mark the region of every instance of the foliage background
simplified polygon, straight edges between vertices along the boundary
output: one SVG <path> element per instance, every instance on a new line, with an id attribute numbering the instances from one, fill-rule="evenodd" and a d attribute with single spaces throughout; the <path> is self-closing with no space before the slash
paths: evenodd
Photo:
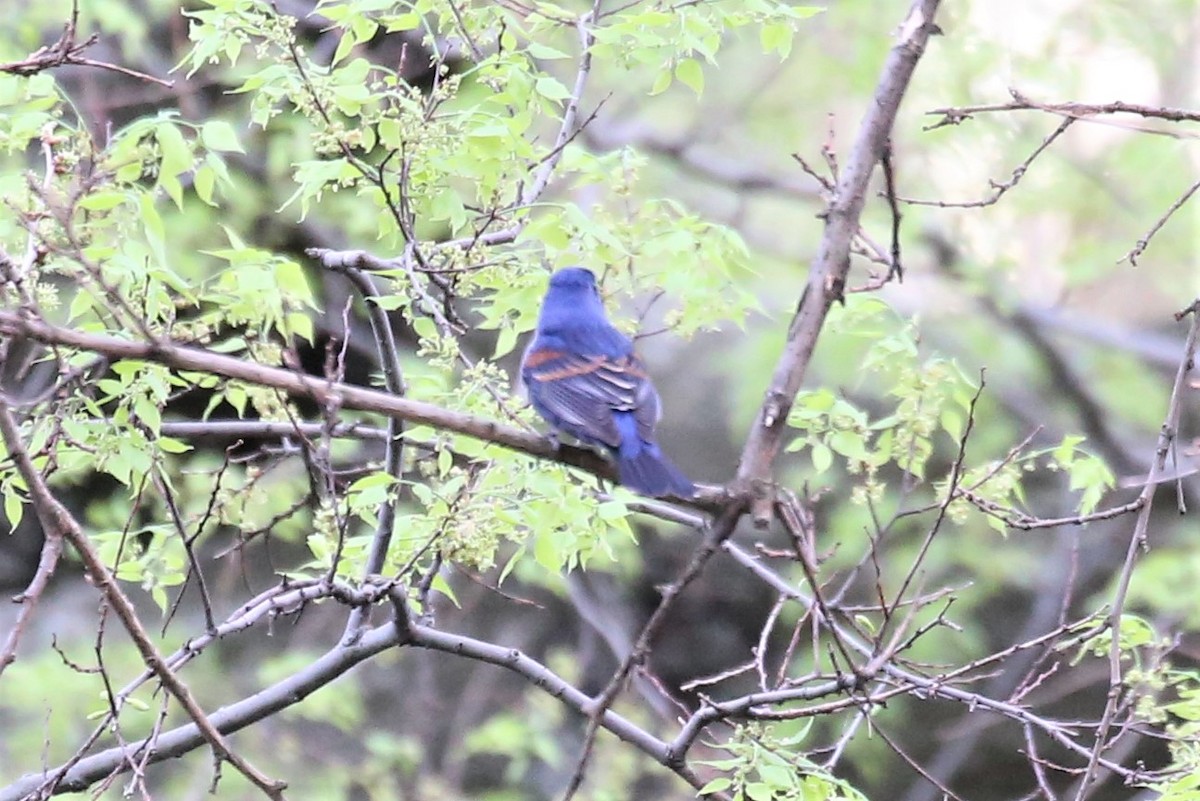
<path id="1" fill-rule="evenodd" d="M 965 467 L 981 471 L 1032 433 L 1027 458 L 994 489 L 997 499 L 1051 519 L 1129 501 L 1109 480 L 1146 474 L 1186 332 L 1170 316 L 1200 293 L 1198 206 L 1185 203 L 1132 265 L 1126 256 L 1200 174 L 1195 123 L 1108 116 L 1070 126 L 1020 177 L 1012 174 L 1062 121 L 1038 110 L 990 113 L 940 128 L 930 109 L 1007 102 L 1010 88 L 1036 100 L 1200 108 L 1200 11 L 1187 2 L 949 3 L 910 87 L 892 136 L 898 196 L 954 203 L 989 198 L 995 182 L 1021 179 L 994 204 L 960 208 L 902 204 L 905 278 L 834 308 L 792 419 L 797 440 L 776 471 L 780 484 L 816 496 L 817 544 L 831 577 L 861 559 L 880 518 L 943 493 L 981 368 L 987 370 Z M 23 252 L 33 184 L 43 177 L 38 135 L 53 118 L 62 183 L 46 196 L 65 204 L 80 162 L 115 168 L 110 186 L 76 184 L 93 216 L 81 233 L 101 268 L 59 265 L 39 283 L 37 302 L 60 319 L 103 321 L 108 331 L 171 328 L 268 364 L 297 364 L 319 376 L 349 322 L 346 380 L 368 385 L 379 370 L 367 322 L 346 279 L 304 254 L 311 246 L 402 253 L 401 224 L 341 156 L 346 143 L 372 165 L 390 140 L 410 146 L 413 235 L 427 241 L 459 237 L 488 209 L 523 199 L 548 156 L 578 66 L 578 32 L 545 19 L 497 37 L 497 20 L 514 10 L 463 9 L 483 51 L 517 48 L 479 72 L 461 36 L 437 89 L 420 36 L 370 28 L 389 3 L 277 4 L 295 23 L 304 58 L 341 69 L 308 75 L 330 111 L 311 101 L 268 5 L 228 1 L 199 4 L 89 0 L 80 5 L 79 31 L 100 34 L 89 58 L 175 80 L 171 87 L 80 65 L 26 79 L 1 75 L 4 249 Z M 628 331 L 660 332 L 639 342 L 666 402 L 660 440 L 696 480 L 729 482 L 822 234 L 822 188 L 791 156 L 820 167 L 822 148 L 845 155 L 905 6 L 849 0 L 817 12 L 771 3 L 680 5 L 600 34 L 575 136 L 514 244 L 445 257 L 460 273 L 445 307 L 405 287 L 443 288 L 425 275 L 390 274 L 408 394 L 449 408 L 533 425 L 510 380 L 550 267 L 582 262 L 603 274 L 611 308 Z M 393 572 L 432 538 L 445 559 L 436 625 L 524 651 L 590 693 L 599 692 L 690 552 L 688 529 L 626 512 L 623 492 L 597 502 L 587 477 L 491 447 L 483 475 L 451 465 L 450 447 L 473 457 L 480 447 L 424 428 L 407 434 L 448 446 L 410 463 Z M 308 798 L 556 798 L 575 764 L 586 724 L 551 698 L 493 666 L 436 653 L 388 650 L 296 706 L 232 738 L 240 753 Z M 953 588 L 952 629 L 937 627 L 913 647 L 921 664 L 965 663 L 1108 604 L 1133 525 L 1129 517 L 1023 532 L 963 506 L 924 553 L 925 522 L 900 522 L 880 540 L 881 563 L 902 573 L 917 558 L 922 591 Z M 189 565 L 161 500 L 141 499 L 137 479 L 165 457 L 186 518 L 202 513 L 228 442 L 200 441 L 167 456 L 82 422 L 95 412 L 79 402 L 60 409 L 91 449 L 62 454 L 54 485 L 111 563 L 132 532 L 142 548 L 117 571 L 167 651 L 206 626 L 194 591 L 166 621 Z M 1011 798 L 1039 790 L 1020 731 L 947 702 L 898 697 L 857 730 L 849 714 L 778 727 L 750 744 L 803 734 L 798 751 L 823 764 L 843 733 L 853 731 L 833 771 L 870 798 L 934 799 L 941 794 L 908 760 L 970 799 Z M 101 664 L 119 687 L 142 667 L 111 621 L 97 643 L 97 600 L 72 561 L 59 570 L 0 685 L 0 785 L 71 756 L 107 706 L 102 681 L 71 666 Z M 330 451 L 347 507 L 302 509 L 241 549 L 238 534 L 266 527 L 311 483 L 302 460 L 279 458 L 260 482 L 250 464 L 221 496 L 218 527 L 197 544 L 218 619 L 287 572 L 320 571 L 335 547 L 339 513 L 356 520 L 343 573 L 358 576 L 375 508 L 388 487 L 354 466 L 382 459 L 379 443 L 349 441 Z M 1160 708 L 1191 686 L 1195 655 L 1196 518 L 1175 513 L 1165 492 L 1130 592 L 1145 684 L 1130 698 Z M 668 689 L 751 660 L 775 594 L 720 555 L 680 600 L 655 644 L 649 668 Z M 342 629 L 345 609 L 322 603 L 217 643 L 185 673 L 206 710 L 247 695 L 313 661 Z M 278 398 L 231 384 L 184 391 L 150 370 L 113 368 L 95 386 L 108 416 L 145 425 L 242 411 L 279 418 Z M 691 797 L 695 793 L 667 771 L 601 734 L 582 793 L 589 798 Z M 1060 719 L 1095 720 L 1109 686 L 1102 650 L 1069 658 L 1031 683 L 1037 708 Z M 0 61 L 17 61 L 58 35 L 69 7 L 3 2 L 12 35 L 0 43 Z M 27 584 L 42 543 L 30 513 L 0 543 L 0 584 L 14 595 Z M 211 780 L 211 757 L 201 751 L 150 769 L 146 785 L 161 798 L 203 794 Z M 1187 764 L 1187 756 L 1135 731 L 1119 742 L 1124 764 Z M 9 352 L 2 371 L 5 393 L 29 400 L 52 380 Z M 1009 698 L 1033 664 L 1020 654 L 977 682 L 981 692 Z M 367 62 L 394 68 L 419 91 L 396 90 L 393 120 L 369 95 L 386 90 Z M 616 709 L 650 728 L 672 718 L 634 691 Z M 123 711 L 120 736 L 142 736 L 159 703 L 147 694 L 144 708 Z M 872 191 L 863 230 L 887 243 L 888 206 Z M 736 538 L 748 547 L 787 548 L 786 533 L 743 526 Z M 1094 793 L 1122 799 L 1156 792 L 1108 778 Z M 257 792 L 227 768 L 218 797 L 252 797 Z M 849 598 L 870 603 L 872 577 L 860 575 Z M 753 675 L 722 684 L 725 693 L 749 692 Z M 882 269 L 859 259 L 850 285 Z M 419 112 L 430 96 L 443 101 L 435 120 Z M 783 631 L 763 638 L 778 655 L 788 642 Z M 104 280 L 134 308 L 105 301 Z M 730 757 L 705 741 L 701 759 Z M 809 798 L 852 790 L 806 787 Z M 564 18 L 587 10 L 564 2 Z"/>

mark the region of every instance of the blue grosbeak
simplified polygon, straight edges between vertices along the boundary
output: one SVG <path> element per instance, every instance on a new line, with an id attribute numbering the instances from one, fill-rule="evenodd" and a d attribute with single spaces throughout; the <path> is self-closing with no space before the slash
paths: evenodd
<path id="1" fill-rule="evenodd" d="M 576 267 L 560 270 L 551 277 L 538 320 L 535 337 L 522 358 L 521 375 L 533 407 L 557 432 L 565 432 L 586 444 L 605 447 L 615 459 L 621 484 L 650 496 L 692 497 L 696 489 L 690 480 L 664 456 L 654 438 L 654 429 L 661 415 L 661 401 L 629 339 L 609 323 L 591 270 Z"/>

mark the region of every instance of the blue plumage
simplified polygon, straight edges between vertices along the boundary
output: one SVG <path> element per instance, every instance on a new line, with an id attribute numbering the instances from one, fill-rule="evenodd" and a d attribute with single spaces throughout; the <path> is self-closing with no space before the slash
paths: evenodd
<path id="1" fill-rule="evenodd" d="M 587 444 L 605 447 L 615 458 L 621 483 L 646 495 L 692 497 L 696 487 L 664 455 L 654 439 L 654 429 L 661 415 L 661 401 L 634 349 L 632 342 L 609 323 L 591 271 L 582 268 L 567 268 L 553 274 L 540 314 L 535 336 L 522 360 L 521 374 L 533 406 L 556 431 L 564 432 Z"/>

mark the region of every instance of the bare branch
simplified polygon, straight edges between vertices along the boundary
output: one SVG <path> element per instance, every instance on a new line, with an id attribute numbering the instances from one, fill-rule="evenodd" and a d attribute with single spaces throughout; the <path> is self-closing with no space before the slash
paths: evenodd
<path id="1" fill-rule="evenodd" d="M 404 618 L 365 632 L 353 645 L 338 645 L 300 671 L 255 694 L 213 712 L 207 719 L 215 730 L 226 736 L 295 704 L 365 660 L 389 648 L 405 645 L 439 651 L 506 668 L 573 709 L 584 714 L 593 705 L 590 698 L 540 663 L 511 648 L 436 630 Z M 67 770 L 53 789 L 55 793 L 80 792 L 112 773 L 128 770 L 127 756 L 146 747 L 145 741 L 114 747 L 79 760 Z M 599 716 L 600 726 L 672 770 L 697 790 L 703 783 L 686 764 L 672 754 L 670 746 L 616 713 L 607 710 Z M 202 745 L 206 739 L 194 722 L 158 734 L 154 752 L 148 756 L 147 764 L 177 757 Z M 29 774 L 0 790 L 0 801 L 20 801 L 43 786 L 45 777 L 56 772 L 53 768 L 45 773 Z M 404 606 L 402 591 L 399 596 L 392 592 L 393 602 Z"/>
<path id="2" fill-rule="evenodd" d="M 1013 170 L 1008 180 L 1001 182 L 990 180 L 989 182 L 992 193 L 979 200 L 958 202 L 935 200 L 925 200 L 910 198 L 897 198 L 902 202 L 913 205 L 922 205 L 943 208 L 980 208 L 996 204 L 1002 196 L 1018 184 L 1034 161 L 1060 136 L 1076 121 L 1076 117 L 1066 117 L 1031 153 L 1028 157 Z"/>
<path id="3" fill-rule="evenodd" d="M 594 701 L 590 699 L 587 710 L 590 719 L 579 759 L 563 797 L 567 801 L 571 798 L 581 785 L 599 724 L 603 716 L 616 700 L 631 672 L 647 657 L 653 639 L 665 622 L 667 613 L 684 589 L 699 576 L 710 559 L 732 534 L 744 511 L 741 504 L 732 502 L 706 532 L 701 545 L 694 551 L 690 560 L 674 581 L 663 589 L 659 603 L 643 627 L 633 647 L 605 688 Z"/>
<path id="4" fill-rule="evenodd" d="M 926 113 L 932 115 L 942 115 L 943 119 L 929 127 L 934 128 L 946 125 L 956 125 L 980 113 L 1033 110 L 1057 114 L 1077 119 L 1117 114 L 1131 114 L 1146 118 L 1177 122 L 1189 121 L 1200 122 L 1200 111 L 1120 102 L 1101 104 L 1088 104 L 1076 102 L 1054 103 L 1044 103 L 1033 101 L 1015 89 L 1009 89 L 1013 101 L 1006 103 L 932 109 Z"/>
<path id="5" fill-rule="evenodd" d="M 40 598 L 54 573 L 61 555 L 63 546 L 63 537 L 57 532 L 47 530 L 43 532 L 44 539 L 37 568 L 25 590 L 12 600 L 23 605 L 0 650 L 0 675 L 4 673 L 5 668 L 16 660 L 16 653 L 22 633 L 30 620 Z"/>
<path id="6" fill-rule="evenodd" d="M 1133 267 L 1138 265 L 1137 259 L 1144 253 L 1150 242 L 1174 214 L 1180 208 L 1200 189 L 1200 181 L 1197 181 L 1176 200 L 1154 224 L 1146 234 L 1138 240 L 1134 248 L 1129 251 L 1120 261 L 1128 260 Z"/>
<path id="7" fill-rule="evenodd" d="M 784 435 L 788 413 L 802 383 L 831 303 L 841 298 L 850 264 L 850 248 L 859 226 L 871 174 L 882 155 L 908 84 L 930 36 L 938 29 L 933 21 L 939 0 L 917 0 L 911 6 L 898 41 L 889 54 L 873 98 L 860 125 L 849 159 L 842 168 L 827 212 L 825 232 L 806 287 L 790 326 L 784 351 L 776 367 L 761 408 L 747 438 L 738 471 L 738 481 L 757 496 L 752 514 L 757 525 L 765 527 L 771 516 L 773 500 L 769 488 L 770 475 Z"/>
<path id="8" fill-rule="evenodd" d="M 367 308 L 379 360 L 383 373 L 385 387 L 390 395 L 401 396 L 405 394 L 405 386 L 394 333 L 387 313 L 376 301 L 379 291 L 371 277 L 359 270 L 345 270 L 346 274 L 360 293 Z M 362 573 L 364 582 L 371 576 L 382 572 L 391 540 L 396 515 L 397 493 L 390 493 L 379 505 L 375 530 Z M 399 418 L 389 417 L 383 470 L 398 483 L 401 477 L 403 458 L 403 422 Z M 367 613 L 366 606 L 351 609 L 343 636 L 348 645 L 361 636 Z"/>
<path id="9" fill-rule="evenodd" d="M 55 326 L 17 313 L 0 310 L 0 334 L 26 337 L 40 342 L 104 354 L 114 359 L 139 359 L 163 364 L 176 369 L 226 377 L 280 390 L 292 396 L 312 398 L 322 405 L 335 397 L 342 408 L 373 412 L 466 435 L 540 458 L 562 463 L 610 480 L 615 480 L 615 469 L 601 456 L 592 450 L 556 444 L 544 437 L 482 418 L 384 392 L 346 384 L 330 382 L 325 379 L 242 360 L 202 349 L 161 340 L 154 342 L 137 342 Z M 701 487 L 691 504 L 704 508 L 721 508 L 733 497 L 721 487 Z"/>
<path id="10" fill-rule="evenodd" d="M 79 555 L 91 580 L 102 591 L 141 654 L 144 663 L 155 672 L 166 689 L 180 703 L 218 759 L 227 761 L 270 798 L 282 801 L 285 784 L 268 778 L 231 749 L 224 737 L 213 725 L 183 682 L 176 676 L 157 649 L 142 625 L 136 611 L 76 520 L 50 491 L 26 450 L 7 400 L 0 396 L 0 433 L 26 485 L 32 504 L 47 536 L 68 540 Z"/>
<path id="11" fill-rule="evenodd" d="M 0 63 L 0 72 L 23 76 L 29 76 L 51 69 L 66 65 L 78 65 L 111 71 L 169 88 L 175 83 L 121 66 L 86 58 L 81 54 L 99 41 L 99 34 L 93 34 L 83 41 L 77 41 L 78 13 L 78 0 L 72 2 L 72 14 L 57 42 L 51 45 L 42 47 L 21 61 Z"/>
<path id="12" fill-rule="evenodd" d="M 1138 554 L 1150 548 L 1147 536 L 1158 474 L 1164 470 L 1169 452 L 1177 436 L 1187 376 L 1194 366 L 1198 340 L 1200 336 L 1200 298 L 1179 315 L 1191 313 L 1192 320 L 1185 346 L 1184 353 L 1179 365 L 1164 421 L 1148 476 L 1139 498 L 1143 502 L 1131 534 L 1125 558 L 1118 579 L 1108 619 L 1111 641 L 1109 651 L 1109 688 L 1105 708 L 1095 735 L 1095 742 L 1086 771 L 1079 782 L 1075 797 L 1076 801 L 1084 799 L 1101 763 L 1101 755 L 1109 744 L 1108 735 L 1113 723 L 1124 687 L 1121 659 L 1121 624 L 1127 595 Z"/>

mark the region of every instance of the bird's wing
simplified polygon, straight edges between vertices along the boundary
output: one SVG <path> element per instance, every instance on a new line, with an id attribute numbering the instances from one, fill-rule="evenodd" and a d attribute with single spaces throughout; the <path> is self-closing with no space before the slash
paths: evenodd
<path id="1" fill-rule="evenodd" d="M 614 421 L 614 413 L 624 412 L 633 414 L 642 438 L 649 440 L 658 418 L 660 406 L 658 397 L 640 360 L 634 354 L 618 357 L 578 354 L 550 348 L 536 348 L 527 352 L 521 373 L 534 401 L 560 420 L 563 428 L 581 439 L 593 439 L 614 447 L 620 446 L 621 436 Z"/>

